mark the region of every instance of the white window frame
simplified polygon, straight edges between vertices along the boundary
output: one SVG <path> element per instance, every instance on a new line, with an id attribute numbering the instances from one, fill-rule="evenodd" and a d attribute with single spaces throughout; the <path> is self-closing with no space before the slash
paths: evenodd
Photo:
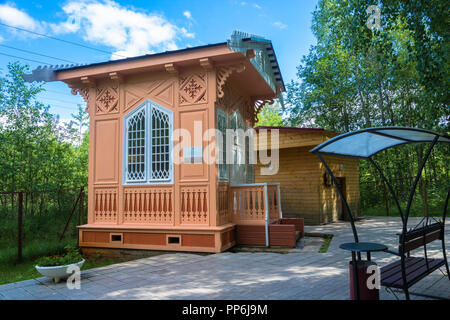
<path id="1" fill-rule="evenodd" d="M 227 148 L 229 148 L 226 141 L 227 137 L 227 130 L 229 127 L 229 117 L 227 113 L 223 110 L 219 108 L 216 108 L 217 114 L 217 129 L 219 129 L 218 125 L 219 123 L 219 117 L 223 117 L 226 121 L 225 128 L 224 132 L 222 132 L 222 145 L 218 147 L 220 151 L 219 156 L 222 156 L 221 162 L 222 161 L 224 161 L 224 155 L 225 157 L 225 163 L 222 164 L 218 163 L 219 178 L 219 182 L 228 182 L 229 180 L 229 166 L 227 162 Z M 226 177 L 222 176 L 221 177 L 221 172 L 220 165 L 224 165 L 226 169 Z"/>
<path id="2" fill-rule="evenodd" d="M 245 139 L 244 144 L 245 152 L 246 172 L 246 179 L 247 183 L 255 183 L 254 164 L 250 164 L 250 152 L 254 152 L 253 148 L 253 144 L 250 147 L 250 141 L 251 143 L 250 137 L 246 135 L 244 138 Z M 246 126 L 246 131 L 248 131 L 252 127 Z M 255 136 L 254 138 L 253 136 L 253 143 L 254 143 Z"/>
<path id="3" fill-rule="evenodd" d="M 123 154 L 122 179 L 123 185 L 165 185 L 174 183 L 174 169 L 172 153 L 173 155 L 173 111 L 170 110 L 150 100 L 147 100 L 123 117 Z M 156 109 L 167 114 L 169 118 L 169 177 L 166 179 L 152 179 L 152 134 L 152 109 Z M 139 180 L 129 180 L 127 175 L 128 165 L 128 120 L 143 109 L 145 109 L 145 179 Z"/>
<path id="4" fill-rule="evenodd" d="M 244 184 L 247 180 L 246 172 L 245 155 L 245 149 L 244 151 L 245 143 L 245 136 L 242 140 L 242 137 L 238 135 L 234 135 L 232 146 L 228 149 L 232 152 L 233 160 L 233 164 L 228 164 L 229 170 L 229 179 L 230 183 L 237 184 Z M 245 124 L 241 115 L 239 111 L 235 110 L 229 117 L 229 123 L 228 127 L 233 130 L 241 129 L 245 131 Z M 236 176 L 239 177 L 238 182 L 236 182 Z M 238 164 L 243 161 L 244 159 L 244 164 Z M 233 126 L 233 120 L 235 124 L 235 129 Z"/>

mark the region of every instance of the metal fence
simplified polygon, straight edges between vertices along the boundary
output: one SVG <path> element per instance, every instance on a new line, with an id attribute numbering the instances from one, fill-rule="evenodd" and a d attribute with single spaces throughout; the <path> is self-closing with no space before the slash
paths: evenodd
<path id="1" fill-rule="evenodd" d="M 83 187 L 50 190 L 30 191 L 0 192 L 0 221 L 1 225 L 0 234 L 0 250 L 17 246 L 17 259 L 19 263 L 23 258 L 24 239 L 31 241 L 35 241 L 44 240 L 52 242 L 56 241 L 61 242 L 65 236 L 74 239 L 77 235 L 77 226 L 83 224 L 85 220 L 85 202 L 86 200 L 84 187 Z"/>

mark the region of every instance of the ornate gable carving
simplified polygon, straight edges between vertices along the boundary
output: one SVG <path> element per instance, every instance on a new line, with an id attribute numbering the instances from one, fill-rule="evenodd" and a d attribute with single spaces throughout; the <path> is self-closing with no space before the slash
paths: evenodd
<path id="1" fill-rule="evenodd" d="M 198 104 L 207 102 L 207 77 L 206 73 L 200 73 L 184 76 L 180 76 L 179 89 L 179 101 L 180 105 Z"/>
<path id="2" fill-rule="evenodd" d="M 119 93 L 118 86 L 112 86 L 108 87 L 98 87 L 96 91 L 95 110 L 96 114 L 104 114 L 115 113 L 119 112 Z"/>

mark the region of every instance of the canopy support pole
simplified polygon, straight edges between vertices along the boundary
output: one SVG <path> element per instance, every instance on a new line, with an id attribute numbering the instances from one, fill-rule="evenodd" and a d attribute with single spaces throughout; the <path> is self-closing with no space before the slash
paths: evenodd
<path id="1" fill-rule="evenodd" d="M 352 213 L 346 199 L 343 194 L 343 193 L 334 175 L 323 158 L 322 157 L 320 153 L 315 153 L 319 158 L 322 163 L 330 176 L 340 196 L 343 201 L 350 218 L 351 225 L 355 241 L 357 244 L 359 241 L 357 232 Z"/>
<path id="2" fill-rule="evenodd" d="M 372 164 L 378 171 L 382 179 L 386 184 L 395 202 L 400 214 L 402 221 L 403 223 L 404 221 L 404 217 L 403 212 L 400 205 L 397 197 L 391 185 L 386 178 L 383 172 L 377 163 L 370 157 L 368 159 Z"/>
<path id="3" fill-rule="evenodd" d="M 437 134 L 432 142 L 431 146 L 428 148 L 427 152 L 420 165 L 416 177 L 412 186 L 410 192 L 407 205 L 405 212 L 405 218 L 403 221 L 403 227 L 401 239 L 401 247 L 404 248 L 405 246 L 408 221 L 410 209 L 417 185 L 422 174 L 423 169 L 427 160 L 439 138 Z M 409 291 L 406 285 L 407 282 L 406 275 L 405 255 L 402 252 L 401 259 L 401 264 L 402 278 L 405 295 L 407 300 L 411 299 L 410 298 Z M 426 259 L 427 262 L 427 256 Z"/>
<path id="4" fill-rule="evenodd" d="M 412 203 L 417 185 L 422 174 L 423 169 L 430 155 L 432 150 L 437 142 L 440 136 L 436 135 L 427 151 L 427 152 L 420 165 L 414 182 L 411 188 L 405 213 L 405 217 L 403 225 L 403 234 L 406 234 L 407 228 L 407 224 Z"/>
<path id="5" fill-rule="evenodd" d="M 449 264 L 447 259 L 445 243 L 445 232 L 444 232 L 446 216 L 447 216 L 447 211 L 450 195 L 450 189 L 447 194 L 446 200 L 444 206 L 444 210 L 442 224 L 443 231 L 442 232 L 442 240 L 441 238 L 442 245 L 443 255 L 445 263 L 447 274 L 448 279 L 450 280 L 450 271 Z"/>

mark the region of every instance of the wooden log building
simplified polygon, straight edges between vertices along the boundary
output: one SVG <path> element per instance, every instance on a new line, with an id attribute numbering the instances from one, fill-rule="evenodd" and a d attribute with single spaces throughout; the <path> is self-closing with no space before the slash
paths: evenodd
<path id="1" fill-rule="evenodd" d="M 271 149 L 271 134 L 278 128 L 279 140 L 279 166 L 278 173 L 273 175 L 262 175 L 260 169 L 264 166 L 259 163 L 255 166 L 255 183 L 262 182 L 275 182 L 280 183 L 283 217 L 305 218 L 305 224 L 319 224 L 342 220 L 347 220 L 345 209 L 340 198 L 333 185 L 331 180 L 317 156 L 309 152 L 314 147 L 339 134 L 334 132 L 315 128 L 265 127 L 257 127 L 258 146 L 256 147 L 258 151 Z M 358 160 L 349 158 L 324 157 L 341 185 L 351 209 L 358 216 L 360 211 L 359 170 Z M 262 133 L 267 129 L 267 139 Z"/>

